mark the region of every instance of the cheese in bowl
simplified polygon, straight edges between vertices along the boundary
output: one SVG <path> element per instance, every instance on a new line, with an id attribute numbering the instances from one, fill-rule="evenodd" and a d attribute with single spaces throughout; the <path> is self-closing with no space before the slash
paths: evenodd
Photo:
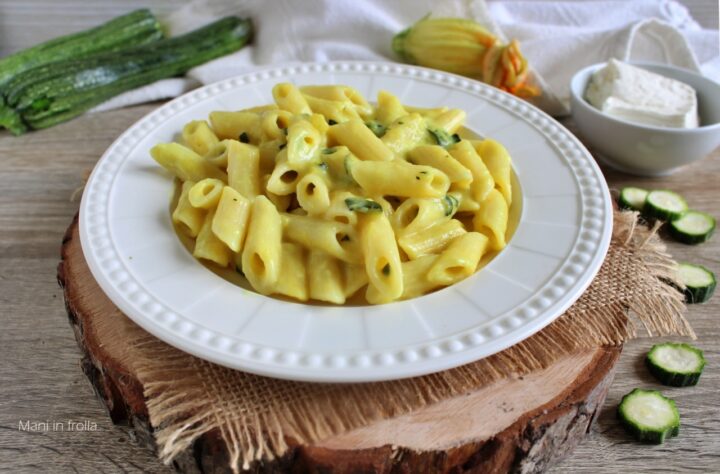
<path id="1" fill-rule="evenodd" d="M 606 65 L 593 73 L 584 96 L 593 106 L 612 117 L 633 122 L 654 126 L 677 128 L 698 128 L 698 108 L 696 92 L 692 87 L 682 82 L 611 58 Z"/>
<path id="2" fill-rule="evenodd" d="M 238 111 L 210 112 L 209 121 L 190 121 L 182 131 L 182 143 L 160 143 L 151 150 L 152 157 L 177 178 L 178 190 L 170 211 L 177 230 L 197 259 L 243 275 L 256 292 L 299 300 L 343 304 L 359 293 L 366 303 L 377 304 L 411 298 L 448 286 L 469 276 L 506 245 L 516 189 L 509 154 L 501 144 L 490 139 L 474 140 L 462 127 L 466 115 L 462 110 L 445 108 L 423 109 L 403 105 L 396 96 L 382 90 L 373 106 L 355 89 L 344 86 L 296 86 L 284 82 L 272 88 L 275 103 Z"/>

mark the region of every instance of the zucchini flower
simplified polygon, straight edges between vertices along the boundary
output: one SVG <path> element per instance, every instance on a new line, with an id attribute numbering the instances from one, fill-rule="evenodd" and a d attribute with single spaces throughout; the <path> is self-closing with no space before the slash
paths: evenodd
<path id="1" fill-rule="evenodd" d="M 518 43 L 515 39 L 508 44 L 502 44 L 500 40 L 481 25 L 471 20 L 458 18 L 431 18 L 425 17 L 409 28 L 399 33 L 393 38 L 392 45 L 393 51 L 405 61 L 422 66 L 446 71 L 479 80 L 513 94 L 524 97 L 531 97 L 539 95 L 539 90 L 528 82 L 528 62 L 521 54 Z"/>

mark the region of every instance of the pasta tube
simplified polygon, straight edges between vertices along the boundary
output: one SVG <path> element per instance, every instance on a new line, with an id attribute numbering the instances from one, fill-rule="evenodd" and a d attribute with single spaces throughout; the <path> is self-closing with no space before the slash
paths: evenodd
<path id="1" fill-rule="evenodd" d="M 402 262 L 403 280 L 403 290 L 402 299 L 407 299 L 416 297 L 425 294 L 439 286 L 438 284 L 428 280 L 427 275 L 430 269 L 438 259 L 438 255 L 426 255 L 413 260 Z"/>
<path id="2" fill-rule="evenodd" d="M 219 179 L 226 182 L 228 177 L 224 172 L 207 161 L 197 153 L 186 147 L 177 143 L 161 143 L 153 147 L 150 151 L 151 156 L 162 166 L 183 181 L 199 181 L 207 177 Z"/>
<path id="3" fill-rule="evenodd" d="M 446 286 L 453 284 L 469 276 L 474 273 L 487 247 L 488 242 L 488 238 L 484 235 L 477 232 L 469 232 L 457 237 L 440 255 L 427 272 L 427 280 L 432 283 L 439 285 Z"/>
<path id="4" fill-rule="evenodd" d="M 215 111 L 210 113 L 209 117 L 212 128 L 214 132 L 219 139 L 234 139 L 239 140 L 243 137 L 247 138 L 247 142 L 255 144 L 260 142 L 262 138 L 261 117 L 259 113 L 247 111 L 232 112 L 226 111 Z"/>
<path id="5" fill-rule="evenodd" d="M 261 190 L 260 173 L 260 157 L 258 148 L 254 146 L 241 143 L 237 141 L 231 140 L 227 142 L 227 163 L 228 185 L 245 197 L 250 199 L 259 194 Z"/>
<path id="6" fill-rule="evenodd" d="M 419 114 L 415 113 L 400 118 L 391 124 L 381 139 L 382 142 L 398 156 L 404 157 L 408 151 L 415 147 L 426 138 L 427 132 L 425 121 Z"/>
<path id="7" fill-rule="evenodd" d="M 409 163 L 433 167 L 441 171 L 447 175 L 451 183 L 451 186 L 462 189 L 468 189 L 473 180 L 473 176 L 470 170 L 454 158 L 442 147 L 435 145 L 423 145 L 413 148 L 407 155 Z"/>
<path id="8" fill-rule="evenodd" d="M 502 194 L 497 190 L 493 189 L 485 200 L 480 204 L 480 208 L 475 214 L 473 221 L 473 225 L 475 230 L 486 235 L 489 239 L 489 248 L 493 250 L 502 250 L 506 245 L 505 234 L 507 229 L 508 217 L 508 206 Z"/>
<path id="9" fill-rule="evenodd" d="M 248 199 L 230 187 L 224 187 L 212 221 L 212 232 L 234 252 L 238 253 L 242 248 L 248 225 L 251 204 L 249 199 Z"/>
<path id="10" fill-rule="evenodd" d="M 478 202 L 482 202 L 487 197 L 489 193 L 495 186 L 492 176 L 480 157 L 468 140 L 462 140 L 452 146 L 448 150 L 455 159 L 472 173 L 473 179 L 470 188 L 472 192 L 473 199 Z"/>
<path id="11" fill-rule="evenodd" d="M 297 87 L 289 83 L 279 83 L 274 86 L 272 91 L 273 97 L 279 108 L 287 111 L 293 114 L 310 114 L 311 110 L 307 102 L 300 92 Z"/>
<path id="12" fill-rule="evenodd" d="M 282 224 L 280 216 L 274 205 L 264 196 L 257 196 L 252 200 L 250 223 L 248 229 L 245 245 L 242 254 L 242 270 L 248 280 L 255 289 L 262 294 L 270 294 L 275 287 L 280 273 L 281 257 Z"/>
<path id="13" fill-rule="evenodd" d="M 375 115 L 376 120 L 386 125 L 388 125 L 403 117 L 408 114 L 408 113 L 397 97 L 386 91 L 382 90 L 378 93 L 377 100 L 377 108 Z"/>
<path id="14" fill-rule="evenodd" d="M 351 226 L 337 222 L 327 221 L 313 217 L 290 214 L 283 214 L 283 220 L 285 225 L 284 230 L 285 236 L 290 240 L 303 245 L 310 249 L 319 250 L 346 262 L 353 263 L 361 263 L 363 256 L 360 250 L 360 243 L 355 229 Z"/>
<path id="15" fill-rule="evenodd" d="M 347 120 L 349 121 L 332 126 L 328 129 L 328 138 L 338 144 L 346 146 L 355 156 L 361 160 L 374 161 L 389 161 L 394 159 L 393 151 L 379 138 L 360 120 Z"/>
<path id="16" fill-rule="evenodd" d="M 219 142 L 218 138 L 210 128 L 206 121 L 190 121 L 183 129 L 182 135 L 184 141 L 192 150 L 201 155 L 207 154 L 210 149 Z"/>
<path id="17" fill-rule="evenodd" d="M 301 246 L 291 243 L 282 243 L 281 250 L 281 257 L 280 274 L 283 276 L 278 279 L 273 291 L 275 293 L 291 297 L 301 301 L 307 301 L 308 297 L 307 279 L 305 251 Z"/>
<path id="18" fill-rule="evenodd" d="M 181 192 L 176 206 L 173 212 L 172 217 L 173 222 L 180 227 L 183 232 L 191 237 L 196 237 L 200 231 L 205 219 L 205 211 L 192 206 L 189 199 L 189 192 L 195 183 L 191 181 L 185 181 L 182 185 Z"/>
<path id="19" fill-rule="evenodd" d="M 494 140 L 488 139 L 481 141 L 473 141 L 471 142 L 492 176 L 496 186 L 503 195 L 509 206 L 512 202 L 511 167 L 511 163 L 510 156 L 506 149 L 501 144 Z"/>
<path id="20" fill-rule="evenodd" d="M 354 179 L 368 194 L 379 195 L 391 195 L 407 197 L 439 197 L 444 196 L 449 188 L 450 183 L 447 175 L 436 169 L 427 166 L 413 165 L 402 161 L 378 162 L 358 161 L 352 165 L 351 172 Z"/>
<path id="21" fill-rule="evenodd" d="M 193 253 L 194 257 L 212 261 L 223 267 L 227 266 L 230 262 L 232 257 L 232 253 L 228 247 L 212 232 L 212 222 L 216 211 L 211 209 L 208 213 L 195 242 Z"/>
<path id="22" fill-rule="evenodd" d="M 398 299 L 403 293 L 403 279 L 399 253 L 392 228 L 387 218 L 381 212 L 364 215 L 360 221 L 362 250 L 365 262 L 365 269 L 368 276 L 369 286 L 366 295 L 368 302 L 375 304 L 385 303 Z"/>
<path id="23" fill-rule="evenodd" d="M 210 178 L 206 178 L 196 183 L 189 191 L 188 197 L 191 205 L 196 208 L 211 209 L 216 207 L 225 184 L 219 180 Z"/>
<path id="24" fill-rule="evenodd" d="M 399 237 L 398 242 L 403 251 L 407 254 L 410 259 L 415 259 L 428 254 L 436 253 L 442 250 L 453 240 L 466 232 L 461 222 L 455 219 L 451 219 L 434 225 L 424 229 L 418 232 L 405 234 Z"/>
<path id="25" fill-rule="evenodd" d="M 326 253 L 316 250 L 312 250 L 309 254 L 307 265 L 309 285 L 309 295 L 312 299 L 329 302 L 337 304 L 343 304 L 346 298 L 343 286 L 343 277 L 341 265 L 339 261 Z"/>

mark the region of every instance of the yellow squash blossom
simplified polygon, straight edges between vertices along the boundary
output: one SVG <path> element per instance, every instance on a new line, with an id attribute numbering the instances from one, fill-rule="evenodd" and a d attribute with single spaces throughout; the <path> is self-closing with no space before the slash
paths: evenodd
<path id="1" fill-rule="evenodd" d="M 519 96 L 530 97 L 538 95 L 538 89 L 528 83 L 528 62 L 520 53 L 518 41 L 514 40 L 504 45 L 500 40 L 481 25 L 471 20 L 458 18 L 430 18 L 426 17 L 395 36 L 392 43 L 393 49 L 404 61 L 422 66 L 446 71 L 479 80 Z"/>

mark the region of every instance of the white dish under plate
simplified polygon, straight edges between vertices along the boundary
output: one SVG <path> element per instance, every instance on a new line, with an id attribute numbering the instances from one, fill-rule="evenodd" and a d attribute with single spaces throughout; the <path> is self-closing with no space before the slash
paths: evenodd
<path id="1" fill-rule="evenodd" d="M 98 162 L 86 186 L 80 209 L 80 233 L 83 251 L 93 275 L 106 294 L 128 317 L 159 339 L 196 356 L 243 371 L 280 378 L 320 382 L 361 382 L 394 379 L 426 374 L 465 364 L 502 350 L 534 334 L 554 320 L 582 294 L 598 270 L 609 247 L 612 223 L 611 198 L 603 177 L 591 155 L 572 134 L 547 115 L 523 101 L 491 87 L 461 77 L 422 68 L 385 63 L 341 62 L 280 67 L 243 75 L 194 90 L 162 106 L 133 125 L 113 143 Z M 271 86 L 284 80 L 298 85 L 338 83 L 355 87 L 371 101 L 382 88 L 396 94 L 406 104 L 422 107 L 452 106 L 467 111 L 466 128 L 499 141 L 509 149 L 521 188 L 522 210 L 517 230 L 505 249 L 478 273 L 453 286 L 419 298 L 377 306 L 313 306 L 266 297 L 235 286 L 198 263 L 182 245 L 172 228 L 168 203 L 173 191 L 172 179 L 151 158 L 148 151 L 155 143 L 172 141 L 187 121 L 206 118 L 212 110 L 235 110 L 272 102 Z"/>

